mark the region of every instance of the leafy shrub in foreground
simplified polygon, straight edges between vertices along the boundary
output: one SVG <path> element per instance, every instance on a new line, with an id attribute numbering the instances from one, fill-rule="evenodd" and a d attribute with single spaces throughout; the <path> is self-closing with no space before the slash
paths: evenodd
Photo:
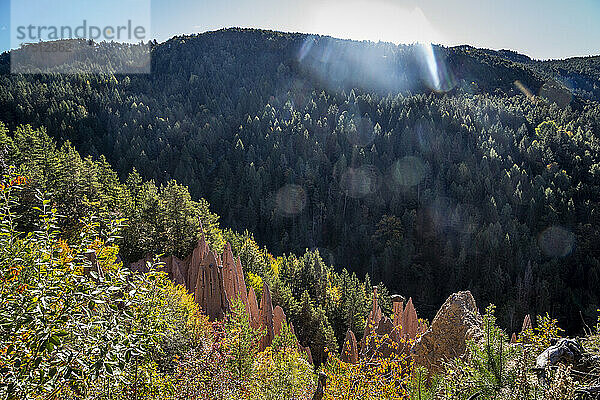
<path id="1" fill-rule="evenodd" d="M 166 358 L 193 346 L 203 328 L 205 322 L 188 294 L 175 286 L 163 273 L 134 274 L 117 261 L 116 233 L 124 221 L 105 221 L 101 224 L 91 216 L 81 221 L 82 228 L 77 241 L 69 244 L 62 240 L 57 225 L 58 215 L 52 204 L 38 194 L 40 206 L 33 209 L 39 216 L 39 228 L 26 234 L 19 234 L 15 228 L 18 218 L 15 192 L 21 189 L 16 185 L 4 185 L 0 191 L 0 280 L 2 299 L 0 307 L 0 398 L 11 399 L 63 398 L 84 399 L 153 398 L 168 396 L 173 388 L 168 376 L 162 373 L 170 366 Z M 15 182 L 14 176 L 8 176 L 6 182 Z M 100 225 L 107 228 L 101 232 Z"/>
<path id="2" fill-rule="evenodd" d="M 367 340 L 368 347 L 373 349 L 366 357 L 360 357 L 357 364 L 346 363 L 342 361 L 335 355 L 330 355 L 324 370 L 327 376 L 327 388 L 325 394 L 325 400 L 345 400 L 354 399 L 377 400 L 397 400 L 410 398 L 409 388 L 413 366 L 412 358 L 401 353 L 391 352 L 387 355 L 389 349 L 403 348 L 406 343 L 395 343 L 388 334 L 380 337 L 373 333 Z"/>

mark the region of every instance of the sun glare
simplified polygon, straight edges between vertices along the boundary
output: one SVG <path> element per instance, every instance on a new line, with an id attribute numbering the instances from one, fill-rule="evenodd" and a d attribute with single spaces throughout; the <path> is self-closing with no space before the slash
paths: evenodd
<path id="1" fill-rule="evenodd" d="M 379 41 L 387 41 L 395 43 L 438 43 L 442 42 L 441 36 L 428 20 L 421 9 L 417 7 L 411 9 L 387 2 L 373 1 L 353 1 L 345 2 L 341 7 L 340 2 L 326 1 L 316 6 L 311 21 L 307 21 L 311 32 L 316 32 L 335 37 L 347 39 Z"/>

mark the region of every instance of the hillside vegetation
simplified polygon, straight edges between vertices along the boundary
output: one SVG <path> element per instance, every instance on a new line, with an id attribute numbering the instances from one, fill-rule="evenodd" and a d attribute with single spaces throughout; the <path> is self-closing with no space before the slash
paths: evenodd
<path id="1" fill-rule="evenodd" d="M 159 188 L 134 173 L 122 184 L 105 160 L 82 159 L 69 143 L 58 148 L 45 132 L 24 125 L 11 134 L 0 124 L 3 182 L 0 188 L 0 282 L 3 297 L 0 308 L 0 396 L 4 399 L 204 399 L 308 400 L 321 392 L 321 399 L 466 399 L 476 395 L 483 399 L 571 399 L 597 377 L 597 372 L 574 377 L 567 366 L 552 370 L 548 384 L 538 382 L 531 370 L 535 356 L 562 334 L 557 322 L 547 316 L 538 318 L 536 328 L 521 332 L 516 343 L 508 343 L 508 334 L 496 325 L 494 305 L 488 307 L 482 321 L 483 340 L 469 342 L 465 356 L 445 363 L 441 371 L 432 375 L 404 352 L 387 354 L 382 349 L 413 345 L 410 341 L 395 342 L 390 335 L 368 335 L 365 346 L 374 346 L 372 353 L 353 362 L 343 361 L 346 348 L 337 345 L 346 330 L 363 331 L 368 309 L 381 305 L 386 316 L 391 316 L 389 293 L 380 284 L 377 302 L 371 302 L 369 279 L 364 283 L 344 270 L 338 272 L 324 264 L 317 252 L 275 258 L 257 246 L 250 236 L 221 230 L 206 201 L 192 202 L 186 188 L 173 182 Z M 146 273 L 134 273 L 122 264 L 120 253 L 152 249 L 176 252 L 188 249 L 187 234 L 195 239 L 200 219 L 213 247 L 223 246 L 225 240 L 230 241 L 246 267 L 246 281 L 259 291 L 263 279 L 273 287 L 274 302 L 285 307 L 299 337 L 285 324 L 271 346 L 259 351 L 260 338 L 266 333 L 252 329 L 242 302 L 234 302 L 224 321 L 209 321 L 184 287 L 173 284 L 155 262 Z M 589 354 L 599 354 L 600 321 L 584 342 Z M 312 347 L 316 365 L 312 366 L 297 346 L 298 339 Z M 154 242 L 148 232 L 162 239 Z"/>
<path id="2" fill-rule="evenodd" d="M 600 180 L 598 82 L 597 57 L 541 62 L 507 51 L 495 52 L 464 46 L 452 48 L 344 41 L 327 37 L 236 29 L 175 38 L 160 44 L 152 43 L 152 75 L 8 75 L 8 53 L 0 58 L 0 117 L 13 129 L 22 122 L 44 127 L 61 144 L 66 139 L 104 165 L 103 154 L 130 188 L 137 203 L 147 201 L 134 185 L 145 186 L 166 210 L 173 210 L 175 193 L 182 194 L 174 179 L 190 188 L 183 205 L 206 198 L 228 229 L 251 232 L 276 255 L 317 249 L 326 262 L 386 283 L 394 292 L 413 296 L 418 308 L 429 318 L 450 292 L 469 288 L 480 301 L 497 303 L 500 323 L 514 331 L 526 313 L 552 312 L 571 331 L 581 330 L 580 310 L 588 322 L 593 319 L 600 286 L 598 188 Z M 189 248 L 196 214 L 181 211 L 177 218 L 191 219 L 185 231 L 167 233 L 169 220 L 148 218 L 155 230 L 141 236 L 142 228 L 123 243 L 122 256 L 131 262 L 151 251 L 185 253 Z M 105 44 L 93 44 L 95 52 L 114 51 Z M 148 186 L 139 179 L 154 180 L 155 187 Z"/>

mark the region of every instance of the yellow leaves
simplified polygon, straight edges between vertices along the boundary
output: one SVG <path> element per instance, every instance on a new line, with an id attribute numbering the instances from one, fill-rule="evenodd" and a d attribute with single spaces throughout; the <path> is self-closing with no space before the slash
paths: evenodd
<path id="1" fill-rule="evenodd" d="M 400 346 L 387 335 L 380 336 L 373 334 L 367 338 L 367 348 L 377 349 L 359 359 L 357 364 L 346 363 L 334 356 L 329 356 L 325 371 L 328 377 L 328 382 L 324 399 L 331 400 L 354 399 L 377 400 L 409 399 L 408 385 L 413 367 L 412 359 L 400 351 Z"/>
<path id="2" fill-rule="evenodd" d="M 256 293 L 261 293 L 263 286 L 263 282 L 262 278 L 258 275 L 251 272 L 247 272 L 248 280 L 248 285 L 252 287 Z"/>
<path id="3" fill-rule="evenodd" d="M 67 264 L 71 263 L 74 259 L 73 250 L 69 246 L 63 239 L 59 239 L 55 244 L 55 248 L 58 253 L 59 262 L 64 263 L 62 264 Z M 80 267 L 80 270 L 75 272 L 79 274 L 79 275 L 83 274 L 83 271 Z"/>
<path id="4" fill-rule="evenodd" d="M 4 190 L 9 188 L 13 186 L 22 186 L 27 184 L 27 178 L 19 175 L 14 178 L 9 181 L 11 182 L 4 183 L 0 183 L 0 190 L 4 191 Z"/>
<path id="5" fill-rule="evenodd" d="M 263 352 L 257 354 L 252 367 L 253 372 L 248 386 L 250 398 L 257 399 L 307 399 L 312 396 L 314 381 L 313 368 L 296 349 L 287 349 L 284 351 L 278 351 L 268 346 Z"/>
<path id="6" fill-rule="evenodd" d="M 284 261 L 283 257 L 279 257 L 275 258 L 270 254 L 267 254 L 270 264 L 271 271 L 272 271 L 275 276 L 279 276 L 279 273 L 284 262 Z"/>
<path id="7" fill-rule="evenodd" d="M 115 245 L 107 246 L 102 239 L 96 238 L 88 247 L 89 251 L 95 252 L 98 263 L 102 270 L 106 272 L 110 269 L 115 269 L 119 267 L 119 263 L 117 263 L 118 255 L 119 251 L 119 247 Z"/>
<path id="8" fill-rule="evenodd" d="M 334 304 L 338 305 L 341 304 L 342 295 L 341 290 L 339 287 L 335 286 L 328 286 L 327 291 L 328 296 Z"/>
<path id="9" fill-rule="evenodd" d="M 560 333 L 564 331 L 558 325 L 558 320 L 550 318 L 548 314 L 544 316 L 538 316 L 537 325 L 535 329 L 528 329 L 519 335 L 518 341 L 522 343 L 527 343 L 532 344 L 537 351 L 541 351 L 551 345 L 551 340 L 560 337 Z"/>
<path id="10" fill-rule="evenodd" d="M 22 270 L 22 265 L 17 265 L 15 266 L 11 266 L 8 271 L 6 275 L 3 279 L 4 283 L 8 283 L 13 282 L 17 280 Z"/>

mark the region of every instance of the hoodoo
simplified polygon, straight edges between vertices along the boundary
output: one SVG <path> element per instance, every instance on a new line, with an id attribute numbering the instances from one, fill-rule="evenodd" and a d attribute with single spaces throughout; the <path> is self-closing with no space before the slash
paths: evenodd
<path id="1" fill-rule="evenodd" d="M 225 247 L 224 253 L 220 256 L 209 247 L 200 224 L 201 236 L 196 246 L 190 255 L 183 261 L 174 256 L 167 256 L 160 259 L 159 269 L 167 273 L 173 281 L 184 286 L 188 292 L 194 294 L 194 299 L 212 321 L 222 320 L 230 308 L 233 301 L 240 299 L 244 305 L 252 328 L 263 330 L 265 335 L 261 338 L 260 349 L 263 350 L 271 345 L 275 337 L 281 332 L 282 324 L 287 323 L 284 310 L 278 306 L 274 308 L 272 302 L 270 289 L 266 283 L 263 285 L 261 302 L 259 306 L 254 289 L 250 287 L 248 291 L 240 258 L 235 258 L 229 242 Z M 149 264 L 153 261 L 153 257 L 147 257 L 130 265 L 130 269 L 146 273 L 149 269 Z M 310 349 L 303 347 L 298 344 L 298 348 L 310 356 Z"/>

